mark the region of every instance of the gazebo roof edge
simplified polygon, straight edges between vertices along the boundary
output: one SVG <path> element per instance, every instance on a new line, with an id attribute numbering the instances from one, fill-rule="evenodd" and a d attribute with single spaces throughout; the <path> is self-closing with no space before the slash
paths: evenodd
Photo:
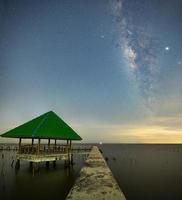
<path id="1" fill-rule="evenodd" d="M 26 138 L 33 139 L 31 138 L 38 139 L 50 139 L 69 140 L 82 140 L 82 138 L 68 125 L 58 116 L 52 111 L 43 114 L 19 126 L 13 129 L 8 131 L 5 133 L 1 135 L 1 137 L 18 138 Z"/>

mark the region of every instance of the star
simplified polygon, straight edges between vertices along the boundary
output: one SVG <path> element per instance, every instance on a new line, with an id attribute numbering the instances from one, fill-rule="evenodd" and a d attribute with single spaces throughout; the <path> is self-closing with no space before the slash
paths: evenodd
<path id="1" fill-rule="evenodd" d="M 169 51 L 170 49 L 169 45 L 168 47 L 167 45 L 165 48 L 166 51 Z"/>

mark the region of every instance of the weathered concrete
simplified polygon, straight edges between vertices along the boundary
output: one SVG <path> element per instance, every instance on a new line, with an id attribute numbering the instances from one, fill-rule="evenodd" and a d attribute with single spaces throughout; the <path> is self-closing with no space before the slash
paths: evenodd
<path id="1" fill-rule="evenodd" d="M 126 200 L 123 193 L 122 192 L 114 178 L 111 171 L 107 165 L 103 157 L 98 148 L 98 147 L 94 146 L 91 151 L 86 161 L 85 165 L 81 170 L 79 178 L 77 179 L 75 184 L 69 193 L 67 197 L 67 200 Z"/>

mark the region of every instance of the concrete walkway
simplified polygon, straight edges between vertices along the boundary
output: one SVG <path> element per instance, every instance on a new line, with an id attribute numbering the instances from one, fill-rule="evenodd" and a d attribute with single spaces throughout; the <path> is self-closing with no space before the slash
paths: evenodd
<path id="1" fill-rule="evenodd" d="M 114 178 L 111 171 L 107 165 L 103 157 L 98 148 L 98 147 L 94 146 L 91 151 L 86 161 L 85 165 L 81 170 L 79 178 L 76 180 L 75 184 L 71 190 L 70 191 L 67 197 L 67 200 L 126 200 L 123 193 L 122 192 Z"/>

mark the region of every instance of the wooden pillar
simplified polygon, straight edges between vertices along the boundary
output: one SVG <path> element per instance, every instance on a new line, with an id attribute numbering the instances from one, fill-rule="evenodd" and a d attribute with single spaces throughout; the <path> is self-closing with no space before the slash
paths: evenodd
<path id="1" fill-rule="evenodd" d="M 34 138 L 32 138 L 32 148 L 34 144 Z"/>
<path id="2" fill-rule="evenodd" d="M 53 167 L 56 168 L 56 161 L 53 161 Z"/>
<path id="3" fill-rule="evenodd" d="M 33 147 L 34 145 L 34 138 L 32 138 L 31 149 L 32 154 L 34 151 Z"/>
<path id="4" fill-rule="evenodd" d="M 72 167 L 74 163 L 73 160 L 73 154 L 71 154 L 71 161 L 70 162 L 72 163 L 70 163 Z"/>
<path id="5" fill-rule="evenodd" d="M 48 139 L 48 152 L 50 152 L 50 139 Z"/>
<path id="6" fill-rule="evenodd" d="M 71 150 L 72 143 L 71 139 L 70 142 L 70 148 Z"/>
<path id="7" fill-rule="evenodd" d="M 18 158 L 15 165 L 15 169 L 18 170 L 20 167 L 20 160 Z"/>
<path id="8" fill-rule="evenodd" d="M 19 153 L 21 153 L 21 144 L 22 138 L 19 138 Z"/>
<path id="9" fill-rule="evenodd" d="M 40 145 L 41 139 L 39 137 L 38 142 L 38 150 L 37 152 L 39 155 L 40 151 Z"/>
<path id="10" fill-rule="evenodd" d="M 56 146 L 56 141 L 57 143 L 56 139 L 55 139 L 54 152 L 56 152 L 57 151 Z"/>
<path id="11" fill-rule="evenodd" d="M 33 165 L 33 162 L 31 160 L 29 163 L 30 168 L 32 169 Z"/>
<path id="12" fill-rule="evenodd" d="M 69 140 L 67 140 L 66 152 L 67 151 L 68 153 L 69 147 L 68 149 L 69 144 Z"/>
<path id="13" fill-rule="evenodd" d="M 46 168 L 49 168 L 49 161 L 46 161 Z"/>

